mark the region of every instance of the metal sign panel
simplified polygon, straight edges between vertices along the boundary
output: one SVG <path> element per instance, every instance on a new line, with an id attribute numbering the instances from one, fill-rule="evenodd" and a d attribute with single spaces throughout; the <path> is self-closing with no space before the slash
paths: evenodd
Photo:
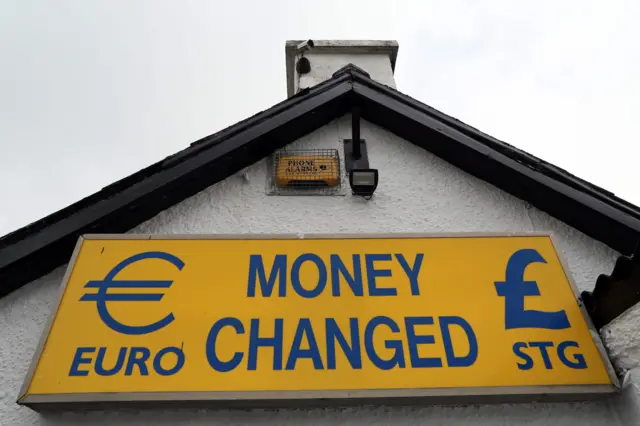
<path id="1" fill-rule="evenodd" d="M 190 400 L 251 401 L 327 398 L 338 399 L 380 397 L 445 397 L 501 395 L 576 395 L 614 392 L 619 386 L 597 335 L 593 330 L 549 235 L 464 235 L 437 235 L 189 236 L 90 236 L 80 239 L 66 275 L 59 304 L 28 374 L 19 402 L 36 407 L 39 403 Z"/>

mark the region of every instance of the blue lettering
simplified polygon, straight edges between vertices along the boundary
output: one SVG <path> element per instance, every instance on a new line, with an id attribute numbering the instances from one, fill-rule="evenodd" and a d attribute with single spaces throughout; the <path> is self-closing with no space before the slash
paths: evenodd
<path id="1" fill-rule="evenodd" d="M 97 355 L 94 368 L 96 373 L 101 376 L 112 376 L 118 373 L 122 369 L 124 362 L 126 358 L 127 348 L 125 347 L 120 348 L 117 359 L 115 365 L 112 369 L 105 369 L 103 365 L 106 352 L 107 348 L 102 346 L 98 351 L 98 355 Z"/>
<path id="2" fill-rule="evenodd" d="M 324 367 L 320 355 L 316 339 L 309 318 L 300 318 L 292 346 L 286 366 L 286 370 L 295 370 L 297 359 L 304 358 L 311 359 L 316 370 L 322 370 Z M 306 337 L 310 349 L 301 349 L 302 342 L 306 335 Z"/>
<path id="3" fill-rule="evenodd" d="M 283 322 L 283 318 L 275 318 L 274 337 L 259 337 L 259 331 L 260 319 L 251 319 L 249 345 L 248 370 L 256 370 L 257 366 L 257 355 L 259 347 L 272 347 L 274 351 L 273 362 L 273 370 L 282 370 L 282 354 Z"/>
<path id="4" fill-rule="evenodd" d="M 91 358 L 85 358 L 82 356 L 86 353 L 91 353 L 95 352 L 96 348 L 94 347 L 78 347 L 74 356 L 70 369 L 69 376 L 88 376 L 89 372 L 85 370 L 79 370 L 79 366 L 82 364 L 90 364 L 92 360 Z"/>
<path id="5" fill-rule="evenodd" d="M 335 342 L 337 341 L 351 366 L 354 369 L 362 369 L 361 350 L 359 340 L 359 326 L 357 318 L 349 318 L 350 328 L 351 343 L 350 346 L 337 324 L 334 318 L 327 318 L 325 323 L 326 333 L 327 361 L 327 368 L 331 370 L 336 370 L 336 347 Z"/>
<path id="6" fill-rule="evenodd" d="M 250 258 L 247 297 L 255 297 L 256 287 L 256 279 L 260 281 L 260 286 L 263 297 L 270 297 L 273 291 L 277 279 L 279 279 L 278 297 L 286 297 L 286 270 L 287 260 L 286 255 L 282 254 L 276 255 L 273 264 L 268 281 L 267 280 L 262 255 L 251 255 Z"/>
<path id="7" fill-rule="evenodd" d="M 570 361 L 566 356 L 565 352 L 568 347 L 572 347 L 579 348 L 578 342 L 572 341 L 565 341 L 557 345 L 557 353 L 560 360 L 565 366 L 575 369 L 583 369 L 587 368 L 587 364 L 585 359 L 582 354 L 575 354 L 573 357 L 575 361 Z"/>
<path id="8" fill-rule="evenodd" d="M 414 327 L 418 325 L 433 325 L 433 317 L 405 317 L 405 324 L 412 368 L 423 368 L 442 367 L 441 359 L 430 357 L 419 357 L 418 345 L 423 344 L 435 344 L 435 339 L 433 335 L 417 335 Z"/>
<path id="9" fill-rule="evenodd" d="M 206 344 L 206 355 L 210 366 L 215 370 L 221 372 L 227 372 L 233 370 L 239 365 L 243 358 L 243 352 L 235 352 L 230 361 L 221 361 L 218 357 L 216 351 L 216 343 L 219 332 L 225 327 L 230 327 L 234 329 L 237 334 L 244 334 L 245 330 L 241 321 L 236 318 L 231 317 L 227 317 L 219 320 L 214 324 L 209 333 Z"/>
<path id="10" fill-rule="evenodd" d="M 553 369 L 552 364 L 547 351 L 547 347 L 553 347 L 553 342 L 529 342 L 529 347 L 535 347 L 539 348 L 540 353 L 544 363 L 546 369 Z"/>
<path id="11" fill-rule="evenodd" d="M 311 253 L 299 255 L 294 262 L 291 269 L 291 284 L 296 293 L 302 297 L 307 298 L 314 298 L 321 294 L 327 283 L 327 272 L 325 264 L 319 256 Z M 303 263 L 308 261 L 314 263 L 318 270 L 318 281 L 313 290 L 306 290 L 302 285 L 300 281 L 300 270 Z"/>
<path id="12" fill-rule="evenodd" d="M 536 281 L 524 281 L 524 273 L 527 266 L 532 263 L 546 263 L 545 259 L 534 249 L 522 249 L 515 252 L 510 258 L 507 264 L 505 282 L 494 282 L 498 295 L 505 298 L 505 325 L 506 329 L 528 328 L 561 329 L 571 328 L 565 311 L 548 312 L 533 310 L 525 310 L 524 305 L 525 296 L 540 296 L 540 292 Z"/>
<path id="13" fill-rule="evenodd" d="M 170 313 L 160 320 L 156 322 L 142 326 L 131 326 L 117 321 L 111 314 L 107 306 L 107 302 L 129 302 L 133 301 L 148 302 L 160 301 L 164 296 L 163 292 L 157 293 L 133 293 L 129 292 L 119 293 L 108 293 L 109 288 L 147 288 L 166 289 L 172 286 L 173 281 L 169 280 L 115 280 L 116 276 L 124 269 L 135 263 L 145 259 L 161 259 L 174 265 L 178 270 L 182 270 L 184 263 L 178 258 L 166 252 L 143 252 L 129 257 L 122 261 L 108 272 L 103 280 L 91 280 L 85 284 L 84 288 L 97 288 L 97 293 L 86 293 L 81 297 L 80 301 L 96 302 L 97 313 L 105 325 L 118 333 L 130 335 L 142 335 L 152 333 L 166 327 L 175 320 L 174 315 Z"/>
<path id="14" fill-rule="evenodd" d="M 385 325 L 394 333 L 398 333 L 400 330 L 397 324 L 390 318 L 383 316 L 377 316 L 370 320 L 366 327 L 364 341 L 367 354 L 372 363 L 381 370 L 389 370 L 397 366 L 401 368 L 405 368 L 405 364 L 403 348 L 401 340 L 385 340 L 385 347 L 394 351 L 392 357 L 386 360 L 379 357 L 375 350 L 373 338 L 375 329 L 380 325 Z"/>
<path id="15" fill-rule="evenodd" d="M 143 347 L 131 347 L 128 362 L 125 371 L 125 376 L 129 376 L 132 375 L 134 366 L 137 365 L 139 369 L 141 375 L 146 376 L 148 375 L 148 371 L 146 363 L 150 356 L 150 349 Z M 137 356 L 140 355 L 140 357 Z"/>
<path id="16" fill-rule="evenodd" d="M 340 296 L 340 274 L 344 278 L 355 296 L 363 296 L 363 287 L 361 265 L 360 255 L 356 254 L 352 255 L 353 263 L 353 270 L 355 274 L 351 275 L 339 256 L 340 255 L 332 254 L 330 258 L 332 287 L 334 296 Z"/>
<path id="17" fill-rule="evenodd" d="M 153 362 L 153 366 L 156 373 L 162 376 L 169 376 L 174 374 L 178 372 L 183 366 L 185 362 L 185 357 L 184 353 L 181 348 L 173 347 L 167 347 L 160 350 L 156 355 Z M 166 369 L 162 367 L 162 359 L 165 354 L 169 354 L 172 353 L 176 355 L 176 364 L 172 368 Z"/>
<path id="18" fill-rule="evenodd" d="M 109 347 L 99 347 L 93 368 L 93 372 L 99 376 L 107 377 L 116 375 L 122 371 L 122 367 L 126 364 L 124 371 L 124 376 L 131 376 L 134 372 L 134 366 L 139 369 L 140 375 L 145 376 L 149 376 L 149 370 L 147 363 L 151 356 L 151 350 L 145 347 L 120 347 L 113 368 L 105 368 L 105 361 Z M 182 348 L 174 347 L 167 347 L 158 351 L 153 360 L 153 371 L 159 375 L 164 376 L 169 376 L 174 374 L 181 370 L 185 362 L 185 354 Z M 92 353 L 96 351 L 96 347 L 81 347 L 77 349 L 70 369 L 69 376 L 88 376 L 91 370 L 79 370 L 80 364 L 91 364 L 93 360 L 88 357 L 82 357 L 86 353 Z M 163 360 L 169 354 L 175 354 L 176 358 L 175 362 L 171 368 L 167 368 L 163 367 Z"/>
<path id="19" fill-rule="evenodd" d="M 445 316 L 439 317 L 440 327 L 444 344 L 448 367 L 464 367 L 471 366 L 477 358 L 478 354 L 478 343 L 474 332 L 469 323 L 462 318 L 457 316 Z M 451 325 L 456 325 L 462 328 L 466 334 L 469 345 L 469 351 L 467 355 L 460 357 L 456 357 L 454 351 L 451 339 L 449 327 Z"/>
<path id="20" fill-rule="evenodd" d="M 420 295 L 418 279 L 419 274 L 422 263 L 423 262 L 424 254 L 420 253 L 416 255 L 413 267 L 408 264 L 408 263 L 402 254 L 396 254 L 395 256 L 398 261 L 409 279 L 411 288 L 411 293 L 415 296 Z"/>
<path id="21" fill-rule="evenodd" d="M 529 355 L 522 351 L 522 349 L 526 348 L 527 344 L 523 342 L 516 342 L 513 346 L 513 350 L 514 354 L 524 360 L 524 364 L 517 363 L 519 370 L 530 370 L 534 365 L 534 361 Z"/>
<path id="22" fill-rule="evenodd" d="M 381 277 L 392 277 L 392 272 L 388 269 L 375 269 L 375 261 L 389 261 L 393 259 L 390 254 L 366 254 L 365 257 L 367 276 L 368 287 L 370 296 L 396 296 L 397 292 L 395 288 L 377 288 L 376 278 Z"/>

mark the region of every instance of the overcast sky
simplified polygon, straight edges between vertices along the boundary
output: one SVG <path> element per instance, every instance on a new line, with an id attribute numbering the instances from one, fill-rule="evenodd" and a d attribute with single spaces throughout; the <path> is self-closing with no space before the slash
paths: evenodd
<path id="1" fill-rule="evenodd" d="M 396 39 L 400 45 L 396 71 L 397 89 L 496 137 L 566 169 L 635 203 L 640 205 L 640 169 L 638 153 L 640 114 L 640 1 L 597 1 L 575 0 L 530 1 L 386 0 L 309 2 L 273 0 L 264 1 L 62 0 L 0 0 L 0 236 L 33 222 L 187 146 L 191 142 L 267 108 L 286 97 L 284 45 L 286 39 Z"/>

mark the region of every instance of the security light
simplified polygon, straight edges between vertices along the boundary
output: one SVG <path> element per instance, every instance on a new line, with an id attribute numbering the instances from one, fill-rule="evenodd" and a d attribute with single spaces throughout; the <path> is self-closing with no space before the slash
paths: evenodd
<path id="1" fill-rule="evenodd" d="M 378 169 L 352 169 L 349 173 L 349 180 L 352 191 L 353 194 L 362 196 L 366 198 L 371 198 L 377 187 L 378 181 Z"/>

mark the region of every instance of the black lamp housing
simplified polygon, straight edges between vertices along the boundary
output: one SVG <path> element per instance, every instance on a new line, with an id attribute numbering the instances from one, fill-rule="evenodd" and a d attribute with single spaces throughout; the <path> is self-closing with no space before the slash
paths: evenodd
<path id="1" fill-rule="evenodd" d="M 378 169 L 352 169 L 349 173 L 349 181 L 353 194 L 370 198 L 376 190 L 378 183 Z"/>
<path id="2" fill-rule="evenodd" d="M 311 65 L 309 59 L 303 56 L 297 61 L 296 66 L 296 71 L 300 74 L 305 74 L 309 73 L 311 69 Z"/>

